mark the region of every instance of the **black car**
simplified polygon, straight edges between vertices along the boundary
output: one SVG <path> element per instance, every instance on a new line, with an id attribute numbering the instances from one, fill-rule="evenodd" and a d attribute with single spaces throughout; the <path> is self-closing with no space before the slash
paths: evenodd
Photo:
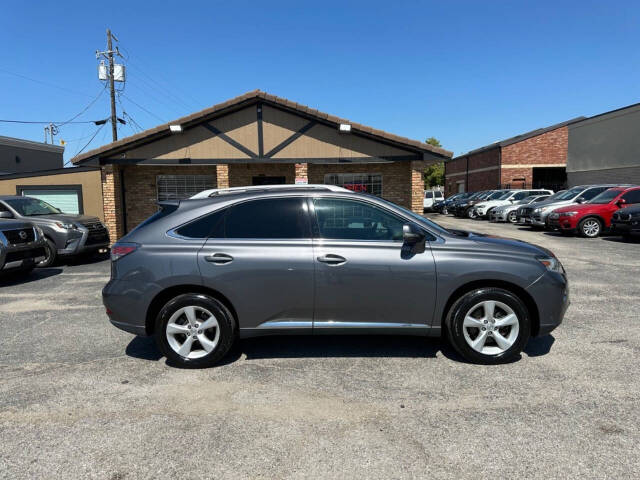
<path id="1" fill-rule="evenodd" d="M 462 192 L 453 195 L 449 197 L 445 200 L 441 202 L 436 202 L 434 205 L 433 210 L 438 213 L 445 214 L 449 213 L 449 208 L 452 204 L 461 199 L 467 197 L 472 194 L 468 192 Z"/>
<path id="2" fill-rule="evenodd" d="M 613 214 L 611 222 L 611 229 L 612 233 L 622 235 L 625 239 L 629 239 L 634 234 L 640 234 L 640 206 L 634 206 L 621 209 Z"/>

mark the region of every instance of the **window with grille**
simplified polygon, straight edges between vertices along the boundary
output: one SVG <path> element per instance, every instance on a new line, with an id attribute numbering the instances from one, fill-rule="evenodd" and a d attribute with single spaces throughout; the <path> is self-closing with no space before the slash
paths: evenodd
<path id="1" fill-rule="evenodd" d="M 378 196 L 382 196 L 382 174 L 352 173 L 337 173 L 335 174 L 326 174 L 324 178 L 324 184 L 336 185 L 355 191 L 364 192 Z"/>
<path id="2" fill-rule="evenodd" d="M 178 200 L 188 198 L 204 190 L 214 188 L 214 175 L 157 175 L 157 201 Z"/>

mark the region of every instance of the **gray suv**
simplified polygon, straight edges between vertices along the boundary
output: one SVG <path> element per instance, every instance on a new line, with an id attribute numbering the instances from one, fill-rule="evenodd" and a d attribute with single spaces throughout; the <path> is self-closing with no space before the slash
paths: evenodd
<path id="1" fill-rule="evenodd" d="M 511 360 L 523 350 L 530 336 L 547 334 L 559 325 L 569 304 L 567 279 L 562 265 L 549 250 L 523 242 L 445 229 L 423 217 L 380 198 L 364 194 L 334 191 L 322 186 L 229 192 L 220 191 L 209 198 L 162 203 L 159 211 L 111 247 L 111 279 L 102 291 L 108 319 L 117 327 L 138 335 L 154 335 L 161 351 L 176 365 L 198 367 L 214 364 L 225 355 L 236 338 L 280 334 L 403 334 L 429 336 L 445 335 L 465 360 L 490 364 Z"/>
<path id="2" fill-rule="evenodd" d="M 27 273 L 34 269 L 38 263 L 44 259 L 45 253 L 45 243 L 42 231 L 32 223 L 10 219 L 8 213 L 0 211 L 0 274 L 11 273 Z"/>
<path id="3" fill-rule="evenodd" d="M 9 212 L 11 218 L 31 222 L 40 227 L 44 233 L 46 244 L 46 252 L 45 259 L 38 265 L 44 267 L 52 265 L 59 254 L 67 256 L 89 253 L 108 248 L 109 244 L 109 236 L 106 228 L 97 217 L 64 213 L 42 200 L 26 196 L 0 196 L 0 212 Z"/>

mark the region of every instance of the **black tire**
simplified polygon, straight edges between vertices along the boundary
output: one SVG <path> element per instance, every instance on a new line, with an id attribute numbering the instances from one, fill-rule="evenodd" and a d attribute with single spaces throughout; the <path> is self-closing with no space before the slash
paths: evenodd
<path id="1" fill-rule="evenodd" d="M 469 362 L 488 365 L 505 363 L 517 358 L 526 345 L 531 334 L 531 322 L 528 310 L 523 301 L 508 290 L 490 287 L 475 289 L 463 295 L 451 306 L 445 321 L 445 329 L 448 340 L 454 348 L 463 358 Z M 490 300 L 500 302 L 510 307 L 517 316 L 518 324 L 518 332 L 514 342 L 508 349 L 496 354 L 485 354 L 475 350 L 468 344 L 465 338 L 463 323 L 465 318 L 472 308 L 482 302 Z"/>
<path id="2" fill-rule="evenodd" d="M 52 266 L 56 262 L 57 258 L 57 248 L 54 242 L 48 238 L 45 238 L 46 245 L 45 246 L 45 259 L 37 265 L 40 268 L 44 268 Z"/>
<path id="3" fill-rule="evenodd" d="M 168 302 L 161 310 L 156 318 L 155 331 L 155 338 L 159 349 L 171 363 L 181 367 L 192 368 L 200 368 L 212 366 L 221 360 L 228 352 L 233 344 L 236 337 L 236 323 L 234 317 L 226 306 L 212 297 L 202 294 L 191 293 L 179 295 Z M 218 342 L 211 352 L 199 358 L 187 358 L 179 354 L 171 347 L 167 338 L 166 327 L 172 315 L 180 309 L 189 306 L 201 307 L 212 313 L 218 322 L 220 332 Z"/>
<path id="4" fill-rule="evenodd" d="M 602 233 L 603 227 L 601 220 L 595 217 L 586 217 L 579 222 L 578 227 L 578 232 L 582 237 L 589 238 L 596 238 Z"/>

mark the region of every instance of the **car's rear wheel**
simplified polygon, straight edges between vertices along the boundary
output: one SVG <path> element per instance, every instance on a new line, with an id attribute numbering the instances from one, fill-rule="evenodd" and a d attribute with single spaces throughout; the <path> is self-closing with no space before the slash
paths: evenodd
<path id="1" fill-rule="evenodd" d="M 209 296 L 201 294 L 184 294 L 176 297 L 167 303 L 159 313 L 156 322 L 156 343 L 164 355 L 172 362 L 180 366 L 194 368 L 212 366 L 225 356 L 231 347 L 235 338 L 235 320 L 224 304 Z"/>
<path id="2" fill-rule="evenodd" d="M 600 220 L 594 217 L 588 217 L 582 220 L 581 220 L 578 226 L 578 230 L 583 237 L 590 238 L 594 238 L 599 236 L 602 230 L 602 224 Z"/>
<path id="3" fill-rule="evenodd" d="M 497 364 L 507 362 L 517 357 L 522 351 L 530 337 L 531 325 L 527 308 L 523 301 L 514 294 L 504 289 L 496 288 L 479 288 L 466 293 L 453 304 L 447 316 L 446 323 L 446 329 L 449 341 L 452 345 L 465 359 L 474 363 L 489 364 Z"/>
<path id="4" fill-rule="evenodd" d="M 44 247 L 45 251 L 45 257 L 43 261 L 39 262 L 37 266 L 41 268 L 45 267 L 49 267 L 53 265 L 57 258 L 57 248 L 54 242 L 48 238 L 45 238 L 45 242 L 46 242 Z"/>
<path id="5" fill-rule="evenodd" d="M 513 212 L 509 212 L 507 219 L 509 223 L 515 224 L 518 220 L 517 215 L 515 211 L 511 211 Z"/>

